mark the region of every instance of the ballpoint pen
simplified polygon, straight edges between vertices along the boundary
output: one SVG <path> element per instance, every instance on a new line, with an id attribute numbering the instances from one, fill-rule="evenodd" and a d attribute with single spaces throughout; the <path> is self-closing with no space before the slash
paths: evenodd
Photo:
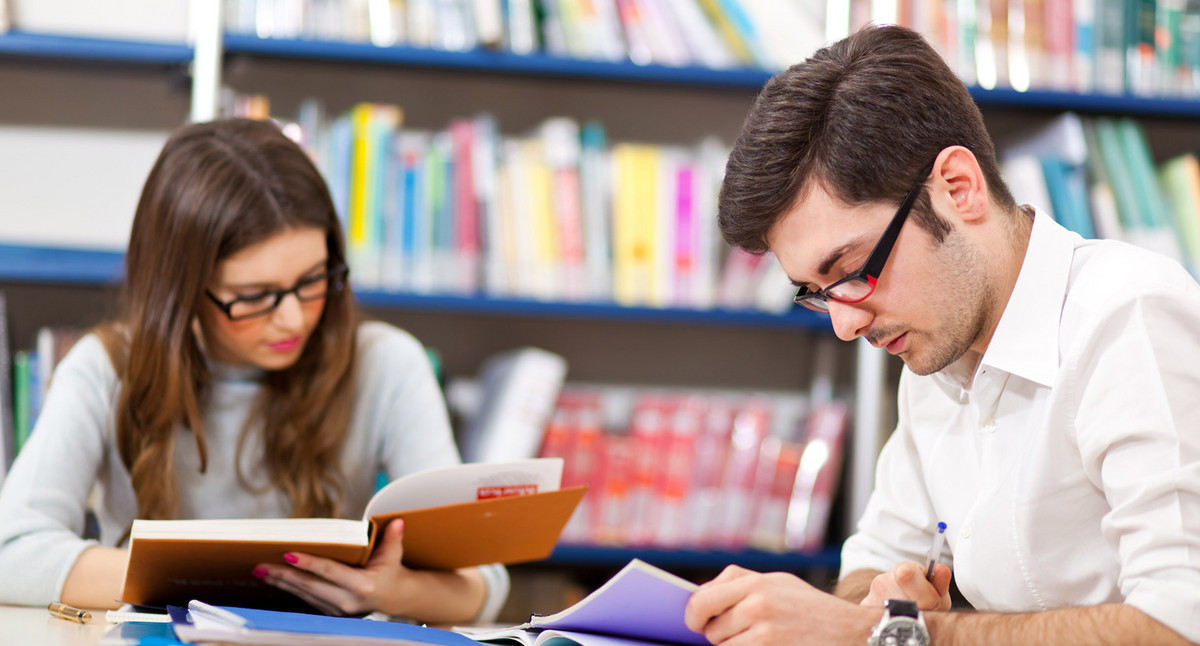
<path id="1" fill-rule="evenodd" d="M 51 615 L 70 621 L 82 624 L 90 622 L 91 614 L 89 611 L 75 608 L 61 603 L 53 602 L 48 605 L 48 609 Z"/>
<path id="2" fill-rule="evenodd" d="M 942 551 L 947 527 L 946 523 L 942 522 L 938 522 L 933 544 L 930 550 L 927 561 L 925 572 L 925 578 L 931 582 L 933 577 L 934 566 Z"/>

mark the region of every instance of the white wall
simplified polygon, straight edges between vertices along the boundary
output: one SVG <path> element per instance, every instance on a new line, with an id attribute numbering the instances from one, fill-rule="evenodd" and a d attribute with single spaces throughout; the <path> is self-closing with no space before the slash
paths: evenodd
<path id="1" fill-rule="evenodd" d="M 75 127 L 15 126 L 0 124 L 0 242 L 88 248 L 123 249 L 127 242 L 133 215 L 144 180 L 167 136 L 167 132 L 139 131 Z"/>

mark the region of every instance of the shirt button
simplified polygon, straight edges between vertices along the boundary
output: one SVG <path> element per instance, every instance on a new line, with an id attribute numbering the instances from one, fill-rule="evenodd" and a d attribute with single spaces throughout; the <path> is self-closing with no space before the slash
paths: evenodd
<path id="1" fill-rule="evenodd" d="M 966 539 L 970 539 L 972 532 L 972 527 L 970 524 L 966 524 L 961 528 L 960 533 L 961 538 Z"/>
<path id="2" fill-rule="evenodd" d="M 997 427 L 995 420 L 988 420 L 982 427 L 982 431 L 986 433 L 991 434 L 996 433 Z"/>

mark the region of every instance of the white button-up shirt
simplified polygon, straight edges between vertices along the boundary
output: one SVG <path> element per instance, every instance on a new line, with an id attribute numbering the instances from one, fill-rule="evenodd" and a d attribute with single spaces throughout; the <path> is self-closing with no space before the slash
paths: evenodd
<path id="1" fill-rule="evenodd" d="M 888 571 L 902 559 L 924 563 L 937 521 L 948 523 L 944 561 L 952 565 L 961 593 L 979 610 L 1030 611 L 1118 601 L 1135 606 L 1194 642 L 1200 642 L 1200 287 L 1176 262 L 1120 242 L 1083 240 L 1044 215 L 1037 215 L 1018 281 L 987 351 L 977 363 L 968 357 L 931 376 L 917 376 L 905 369 L 898 390 L 898 426 L 880 454 L 874 491 L 857 531 L 842 548 L 842 575 L 861 569 Z"/>

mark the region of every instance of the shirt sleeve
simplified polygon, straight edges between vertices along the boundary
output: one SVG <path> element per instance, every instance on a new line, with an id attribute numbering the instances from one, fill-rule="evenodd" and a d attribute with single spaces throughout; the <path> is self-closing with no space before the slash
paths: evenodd
<path id="1" fill-rule="evenodd" d="M 1105 311 L 1083 313 L 1099 322 L 1092 333 L 1078 340 L 1067 356 L 1079 381 L 1070 385 L 1078 395 L 1075 430 L 1085 474 L 1103 492 L 1111 510 L 1102 518 L 1099 528 L 1121 564 L 1118 583 L 1123 599 L 1195 643 L 1200 639 L 1200 521 L 1200 345 L 1195 341 L 1200 324 L 1200 291 L 1189 278 L 1133 299 L 1112 298 Z"/>
<path id="2" fill-rule="evenodd" d="M 111 364 L 98 338 L 89 335 L 83 338 L 57 366 L 34 431 L 16 459 L 0 493 L 0 582 L 0 602 L 27 605 L 43 605 L 59 598 L 66 578 L 81 552 L 97 542 L 82 539 L 89 493 L 97 480 L 106 452 L 105 430 L 110 418 L 113 375 Z"/>
<path id="3" fill-rule="evenodd" d="M 921 562 L 928 554 L 937 520 L 930 500 L 912 423 L 911 410 L 920 403 L 912 401 L 914 391 L 910 387 L 911 374 L 905 369 L 902 374 L 898 394 L 898 425 L 882 449 L 876 466 L 875 485 L 855 532 L 844 543 L 841 556 L 841 578 L 859 570 L 889 571 L 901 561 Z"/>
<path id="4" fill-rule="evenodd" d="M 385 411 L 379 445 L 383 465 L 390 479 L 417 471 L 456 464 L 461 461 L 453 436 L 445 403 L 430 360 L 420 342 L 404 331 L 381 323 L 372 323 L 364 326 L 366 344 L 361 350 L 364 363 L 361 382 L 376 390 L 378 410 Z M 494 621 L 508 596 L 510 585 L 507 571 L 500 563 L 478 567 L 487 587 L 487 595 L 475 622 L 486 623 Z"/>

